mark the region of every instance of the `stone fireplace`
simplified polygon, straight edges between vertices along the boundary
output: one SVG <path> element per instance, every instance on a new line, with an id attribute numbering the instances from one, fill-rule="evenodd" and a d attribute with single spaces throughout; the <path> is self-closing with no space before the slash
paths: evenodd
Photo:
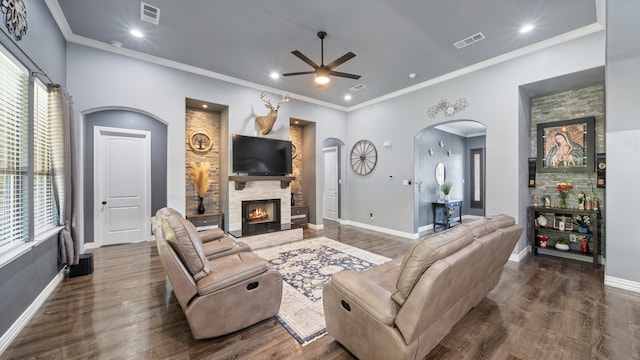
<path id="1" fill-rule="evenodd" d="M 242 234 L 262 233 L 267 232 L 275 226 L 280 226 L 281 222 L 280 199 L 269 199 L 265 200 L 252 200 L 242 201 Z"/>
<path id="2" fill-rule="evenodd" d="M 291 222 L 290 187 L 282 188 L 279 180 L 268 181 L 263 180 L 261 181 L 248 181 L 242 189 L 237 189 L 234 181 L 230 181 L 229 186 L 229 231 L 241 231 L 243 228 L 243 203 L 249 201 L 280 200 L 279 211 L 280 209 L 279 219 L 281 224 L 287 224 Z"/>

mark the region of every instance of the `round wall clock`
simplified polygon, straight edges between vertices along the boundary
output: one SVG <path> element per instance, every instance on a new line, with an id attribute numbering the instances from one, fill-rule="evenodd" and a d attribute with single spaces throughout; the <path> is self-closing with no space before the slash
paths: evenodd
<path id="1" fill-rule="evenodd" d="M 377 162 L 377 151 L 375 145 L 371 142 L 367 140 L 360 140 L 354 144 L 351 150 L 350 161 L 351 167 L 354 172 L 359 175 L 367 175 L 371 173 L 375 167 Z"/>
<path id="2" fill-rule="evenodd" d="M 15 38 L 17 41 L 21 40 L 22 36 L 26 34 L 27 30 L 27 12 L 23 0 L 2 0 L 0 4 L 4 22 L 9 33 L 13 33 Z"/>
<path id="3" fill-rule="evenodd" d="M 205 152 L 211 149 L 212 143 L 210 136 L 206 133 L 201 131 L 193 132 L 189 138 L 189 143 L 192 149 L 199 152 Z"/>

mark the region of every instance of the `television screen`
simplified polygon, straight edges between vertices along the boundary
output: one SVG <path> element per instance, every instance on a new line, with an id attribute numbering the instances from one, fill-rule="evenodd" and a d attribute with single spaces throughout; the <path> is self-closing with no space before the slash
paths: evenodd
<path id="1" fill-rule="evenodd" d="M 246 173 L 249 175 L 265 175 L 269 176 L 282 175 L 287 175 L 292 173 L 292 150 L 291 141 L 246 136 L 235 134 L 232 137 L 232 165 L 234 173 Z"/>

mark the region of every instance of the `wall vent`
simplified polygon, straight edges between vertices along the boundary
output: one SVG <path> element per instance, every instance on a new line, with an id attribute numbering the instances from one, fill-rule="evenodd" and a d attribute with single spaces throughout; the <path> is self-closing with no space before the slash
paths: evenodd
<path id="1" fill-rule="evenodd" d="M 140 14 L 141 20 L 157 25 L 159 24 L 159 22 L 160 8 L 154 6 L 143 2 L 141 2 L 141 7 Z"/>
<path id="2" fill-rule="evenodd" d="M 363 84 L 359 84 L 357 85 L 356 85 L 350 88 L 349 90 L 353 92 L 356 92 L 365 88 L 367 86 Z"/>
<path id="3" fill-rule="evenodd" d="M 454 46 L 459 49 L 460 49 L 467 46 L 477 42 L 486 38 L 485 37 L 480 31 L 479 33 L 475 34 L 464 39 L 454 43 Z"/>

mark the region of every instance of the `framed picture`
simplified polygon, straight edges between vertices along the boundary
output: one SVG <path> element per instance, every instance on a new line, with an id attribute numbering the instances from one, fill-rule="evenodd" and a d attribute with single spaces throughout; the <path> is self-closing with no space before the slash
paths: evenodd
<path id="1" fill-rule="evenodd" d="M 594 167 L 595 141 L 595 117 L 586 117 L 582 118 L 555 122 L 543 123 L 537 125 L 537 170 L 540 172 L 572 172 L 591 171 Z"/>
<path id="2" fill-rule="evenodd" d="M 573 224 L 572 217 L 570 216 L 554 216 L 554 220 L 553 224 L 553 228 L 565 231 L 569 231 L 573 230 Z"/>

